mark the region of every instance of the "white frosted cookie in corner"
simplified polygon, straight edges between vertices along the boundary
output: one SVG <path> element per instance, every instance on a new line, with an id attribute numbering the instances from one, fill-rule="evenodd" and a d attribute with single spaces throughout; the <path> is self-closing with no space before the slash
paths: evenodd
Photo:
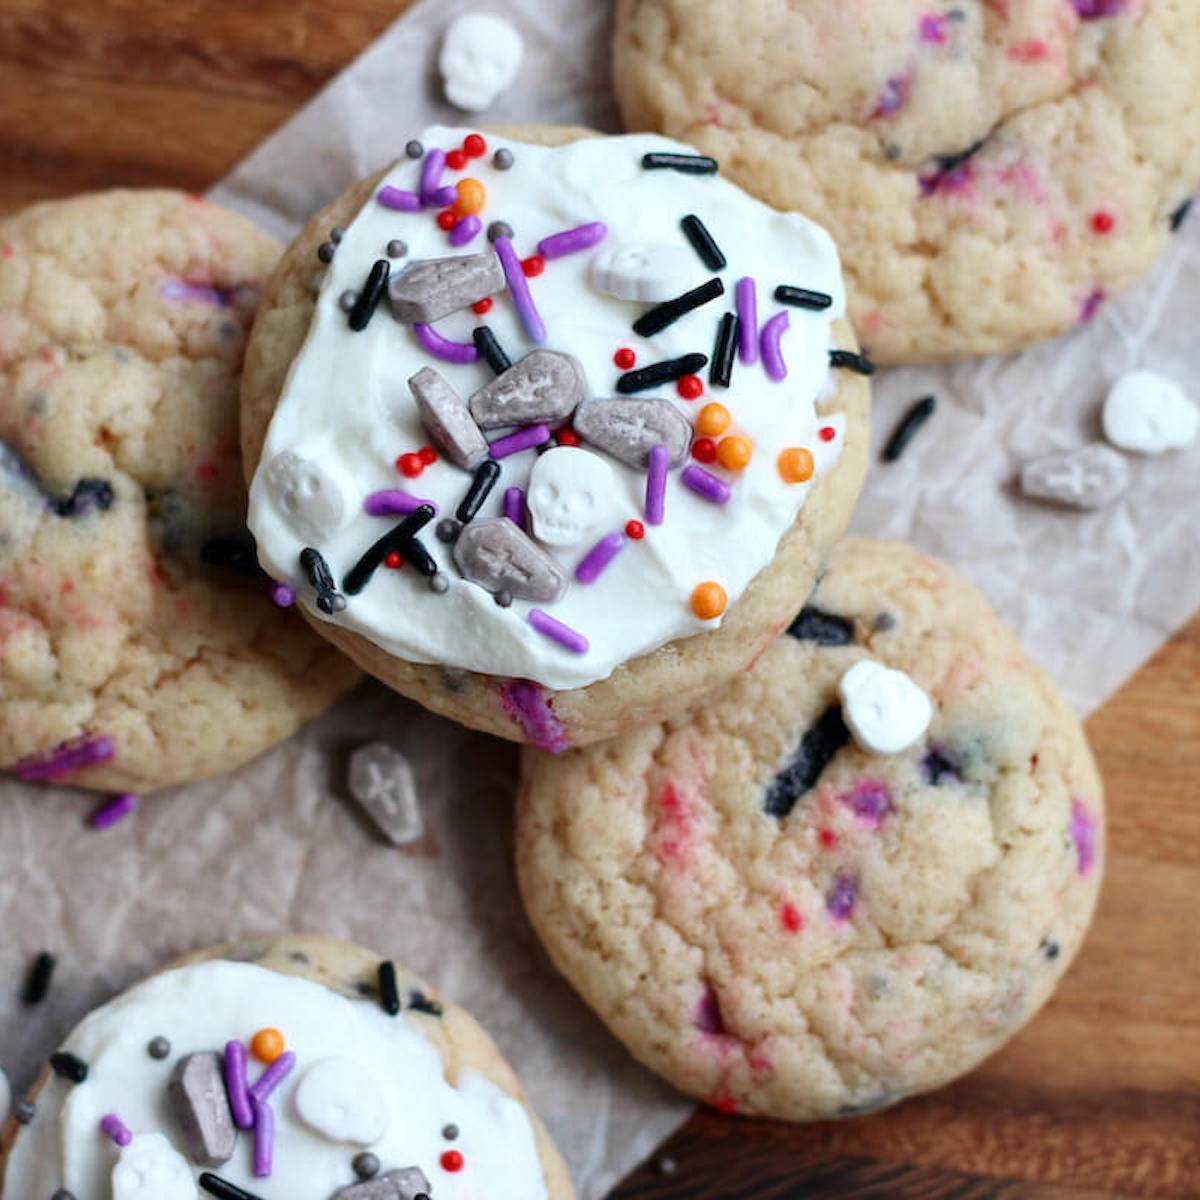
<path id="1" fill-rule="evenodd" d="M 416 1200 L 421 1194 L 443 1200 L 571 1200 L 573 1191 L 564 1165 L 507 1063 L 479 1025 L 463 1010 L 437 999 L 417 977 L 362 948 L 315 935 L 288 935 L 212 948 L 174 964 L 96 1010 L 66 1039 L 32 1094 L 33 1114 L 23 1125 L 11 1119 L 0 1138 L 0 1191 L 9 1200 L 112 1196 L 114 1200 L 196 1200 L 197 1196 L 309 1198 L 313 1200 Z"/>
<path id="2" fill-rule="evenodd" d="M 310 222 L 266 287 L 243 382 L 243 450 L 250 487 L 250 523 L 265 570 L 292 587 L 312 625 L 389 686 L 466 725 L 552 750 L 590 742 L 677 710 L 743 668 L 780 633 L 847 521 L 865 474 L 869 371 L 844 320 L 844 294 L 836 249 L 826 233 L 806 219 L 775 212 L 726 181 L 688 147 L 656 136 L 599 138 L 578 130 L 529 129 L 506 135 L 434 127 L 412 142 L 409 156 L 355 187 Z"/>

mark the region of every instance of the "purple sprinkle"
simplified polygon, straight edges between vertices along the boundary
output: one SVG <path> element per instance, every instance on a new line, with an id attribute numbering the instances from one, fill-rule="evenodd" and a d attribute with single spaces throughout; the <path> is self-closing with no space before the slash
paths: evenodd
<path id="1" fill-rule="evenodd" d="M 232 308 L 237 289 L 222 289 L 191 283 L 181 280 L 168 280 L 159 285 L 159 294 L 166 299 L 183 302 L 193 301 L 207 303 L 219 308 Z"/>
<path id="2" fill-rule="evenodd" d="M 64 742 L 47 754 L 33 756 L 19 761 L 11 770 L 23 781 L 35 781 L 56 779 L 75 771 L 111 760 L 115 753 L 115 742 L 111 737 L 105 736 L 82 735 L 81 737 Z"/>
<path id="3" fill-rule="evenodd" d="M 253 1175 L 257 1178 L 265 1178 L 270 1176 L 272 1172 L 275 1125 L 274 1114 L 270 1105 L 263 1101 L 253 1100 L 254 1126 Z"/>
<path id="4" fill-rule="evenodd" d="M 1087 874 L 1095 863 L 1098 839 L 1095 819 L 1080 800 L 1074 799 L 1072 803 L 1069 831 L 1070 836 L 1076 847 L 1078 872 L 1081 876 Z"/>
<path id="5" fill-rule="evenodd" d="M 1126 0 L 1073 0 L 1073 5 L 1081 20 L 1091 20 L 1111 17 L 1117 15 L 1123 11 L 1126 5 Z"/>
<path id="6" fill-rule="evenodd" d="M 133 1139 L 133 1135 L 118 1116 L 112 1112 L 102 1116 L 99 1123 L 99 1127 L 102 1133 L 109 1138 L 119 1147 L 123 1148 L 129 1145 Z"/>
<path id="7" fill-rule="evenodd" d="M 704 1033 L 717 1036 L 726 1036 L 728 1032 L 723 1017 L 718 996 L 711 984 L 706 984 L 704 993 L 697 1007 L 693 1020 L 694 1027 Z"/>
<path id="8" fill-rule="evenodd" d="M 1107 297 L 1106 289 L 1098 287 L 1091 292 L 1085 301 L 1080 312 L 1080 322 L 1090 321 L 1097 314 Z"/>
<path id="9" fill-rule="evenodd" d="M 911 87 L 911 77 L 907 75 L 897 75 L 888 79 L 876 99 L 876 103 L 871 115 L 873 119 L 892 115 L 906 104 Z"/>
<path id="10" fill-rule="evenodd" d="M 839 873 L 835 878 L 833 885 L 826 897 L 826 907 L 831 916 L 839 922 L 848 919 L 852 914 L 857 900 L 858 890 L 857 882 L 849 875 Z"/>
<path id="11" fill-rule="evenodd" d="M 526 528 L 526 502 L 524 489 L 518 487 L 511 487 L 505 490 L 503 501 L 503 515 L 524 531 Z"/>
<path id="12" fill-rule="evenodd" d="M 894 807 L 889 790 L 884 782 L 872 780 L 866 780 L 858 784 L 843 800 L 862 823 L 873 829 L 877 828 L 884 817 L 894 811 Z"/>
<path id="13" fill-rule="evenodd" d="M 254 1118 L 247 1083 L 247 1053 L 245 1045 L 239 1041 L 228 1041 L 225 1047 L 225 1082 L 231 1111 L 235 1125 L 240 1129 L 246 1130 L 253 1126 Z"/>
<path id="14" fill-rule="evenodd" d="M 428 150 L 422 166 L 419 186 L 420 200 L 427 206 L 441 205 L 445 203 L 439 195 L 443 190 L 441 184 L 446 162 L 445 152 L 437 148 Z"/>
<path id="15" fill-rule="evenodd" d="M 489 452 L 491 459 L 498 460 L 519 452 L 536 447 L 550 440 L 551 434 L 547 424 L 537 424 L 520 429 L 514 433 L 498 439 L 490 444 Z"/>
<path id="16" fill-rule="evenodd" d="M 971 163 L 965 161 L 947 170 L 919 177 L 918 181 L 922 197 L 938 194 L 951 195 L 969 190 L 974 178 L 974 171 Z"/>
<path id="17" fill-rule="evenodd" d="M 294 604 L 296 597 L 294 590 L 288 585 L 280 582 L 272 582 L 270 586 L 270 595 L 273 602 L 280 608 L 288 608 Z"/>
<path id="18" fill-rule="evenodd" d="M 412 325 L 414 334 L 423 347 L 430 353 L 441 360 L 462 365 L 472 363 L 478 360 L 479 354 L 476 345 L 456 342 L 445 338 L 428 324 L 417 322 Z"/>
<path id="19" fill-rule="evenodd" d="M 502 265 L 509 291 L 521 322 L 530 340 L 539 345 L 546 339 L 546 327 L 532 297 L 525 275 L 510 238 L 502 236 L 496 238 L 493 245 Z"/>
<path id="20" fill-rule="evenodd" d="M 385 186 L 378 192 L 376 197 L 377 201 L 385 207 L 396 211 L 407 212 L 419 211 L 422 206 L 420 196 L 416 193 L 391 186 Z"/>
<path id="21" fill-rule="evenodd" d="M 296 1054 L 291 1051 L 285 1051 L 265 1069 L 253 1086 L 248 1089 L 251 1101 L 262 1104 L 291 1071 L 296 1061 Z"/>
<path id="22" fill-rule="evenodd" d="M 680 475 L 680 481 L 692 491 L 713 503 L 724 504 L 730 499 L 731 491 L 727 484 L 701 467 L 693 465 L 684 468 Z"/>
<path id="23" fill-rule="evenodd" d="M 582 655 L 588 651 L 589 643 L 586 637 L 551 616 L 542 609 L 530 609 L 527 619 L 530 625 L 541 634 L 555 641 L 573 653 Z"/>
<path id="24" fill-rule="evenodd" d="M 366 514 L 373 517 L 410 514 L 423 505 L 431 505 L 436 515 L 439 506 L 432 500 L 420 499 L 401 489 L 386 489 L 371 493 L 364 498 L 363 509 Z"/>
<path id="25" fill-rule="evenodd" d="M 607 226 L 602 222 L 588 223 L 544 238 L 537 244 L 538 253 L 545 259 L 549 260 L 559 258 L 591 247 L 602 241 L 607 233 Z"/>
<path id="26" fill-rule="evenodd" d="M 762 329 L 760 342 L 764 369 L 769 378 L 776 382 L 782 382 L 787 376 L 787 367 L 780 348 L 780 342 L 784 333 L 790 326 L 790 317 L 786 310 L 778 313 L 765 323 Z"/>
<path id="27" fill-rule="evenodd" d="M 450 244 L 457 247 L 465 246 L 473 240 L 482 230 L 482 222 L 478 216 L 469 215 L 462 218 L 450 231 L 448 236 Z"/>
<path id="28" fill-rule="evenodd" d="M 665 445 L 654 445 L 649 452 L 649 459 L 646 488 L 645 509 L 646 522 L 655 526 L 663 524 L 665 513 L 665 499 L 669 461 L 669 451 Z"/>
<path id="29" fill-rule="evenodd" d="M 617 531 L 608 534 L 593 546 L 576 568 L 575 577 L 579 583 L 592 584 L 625 544 L 626 540 L 624 533 Z"/>
<path id="30" fill-rule="evenodd" d="M 948 41 L 946 17 L 940 14 L 926 13 L 921 18 L 919 24 L 919 37 L 924 42 L 934 44 L 944 44 Z"/>
<path id="31" fill-rule="evenodd" d="M 756 283 L 752 277 L 743 277 L 738 280 L 735 291 L 737 313 L 739 320 L 739 359 L 743 364 L 752 365 L 758 361 L 759 349 L 757 334 L 758 327 L 757 312 Z"/>
<path id="32" fill-rule="evenodd" d="M 534 682 L 525 680 L 509 680 L 501 690 L 501 700 L 504 710 L 520 727 L 527 742 L 546 753 L 559 755 L 569 748 L 570 742 L 565 728 L 554 713 L 544 689 Z"/>
<path id="33" fill-rule="evenodd" d="M 138 805 L 138 797 L 132 793 L 125 793 L 115 797 L 98 808 L 90 815 L 89 822 L 94 829 L 103 829 L 113 826 L 134 812 Z"/>

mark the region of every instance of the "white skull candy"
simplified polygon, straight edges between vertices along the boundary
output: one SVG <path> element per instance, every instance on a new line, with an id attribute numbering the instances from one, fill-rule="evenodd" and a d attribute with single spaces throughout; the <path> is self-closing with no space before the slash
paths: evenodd
<path id="1" fill-rule="evenodd" d="M 284 451 L 274 456 L 267 469 L 267 478 L 277 503 L 300 533 L 313 540 L 330 536 L 342 526 L 346 506 L 341 491 L 329 474 L 313 462 L 291 451 Z"/>
<path id="2" fill-rule="evenodd" d="M 604 247 L 594 256 L 591 265 L 591 280 L 596 290 L 623 300 L 659 302 L 675 297 L 688 289 L 696 277 L 696 256 L 682 245 L 646 243 L 615 243 Z"/>
<path id="3" fill-rule="evenodd" d="M 316 1132 L 334 1142 L 358 1145 L 372 1145 L 386 1133 L 390 1123 L 390 1115 L 380 1087 L 373 1076 L 357 1062 L 345 1057 L 334 1057 L 321 1060 L 309 1067 L 295 1091 L 294 1102 L 299 1119 Z"/>
<path id="4" fill-rule="evenodd" d="M 536 537 L 548 545 L 563 547 L 577 545 L 606 518 L 612 506 L 614 479 L 611 466 L 593 452 L 571 447 L 556 447 L 541 455 L 534 466 L 529 481 L 527 505 Z"/>
<path id="5" fill-rule="evenodd" d="M 186 1159 L 174 1149 L 166 1137 L 158 1133 L 137 1134 L 123 1150 L 112 1172 L 112 1200 L 195 1200 L 198 1194 L 191 1170 Z"/>
<path id="6" fill-rule="evenodd" d="M 455 20 L 445 34 L 439 58 L 439 66 L 447 99 L 459 109 L 475 112 L 488 108 L 515 80 L 523 55 L 523 42 L 518 32 L 508 21 L 489 13 L 470 13 Z"/>

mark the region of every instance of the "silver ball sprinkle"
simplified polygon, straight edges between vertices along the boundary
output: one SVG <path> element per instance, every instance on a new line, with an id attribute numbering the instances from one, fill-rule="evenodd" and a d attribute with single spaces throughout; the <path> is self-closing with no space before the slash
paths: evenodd
<path id="1" fill-rule="evenodd" d="M 150 1057 L 157 1060 L 161 1060 L 167 1058 L 171 1050 L 171 1044 L 167 1038 L 160 1036 L 152 1038 L 147 1046 L 147 1051 Z"/>
<path id="2" fill-rule="evenodd" d="M 447 575 L 441 572 L 437 572 L 429 578 L 429 584 L 430 590 L 437 594 L 445 594 L 450 589 L 450 581 Z"/>
<path id="3" fill-rule="evenodd" d="M 424 153 L 424 148 L 421 142 L 416 139 L 412 139 L 406 144 L 405 151 L 406 155 L 411 159 L 418 159 L 422 157 Z"/>
<path id="4" fill-rule="evenodd" d="M 656 1164 L 658 1172 L 664 1176 L 673 1176 L 677 1171 L 677 1164 L 675 1160 L 668 1156 L 663 1156 L 658 1159 Z"/>
<path id="5" fill-rule="evenodd" d="M 387 244 L 386 249 L 386 253 L 389 258 L 401 258 L 407 255 L 408 251 L 408 247 L 406 242 L 400 239 L 392 239 Z"/>
<path id="6" fill-rule="evenodd" d="M 354 1156 L 351 1165 L 358 1178 L 364 1180 L 372 1178 L 377 1175 L 380 1169 L 380 1160 L 375 1154 L 368 1152 L 363 1152 Z"/>
<path id="7" fill-rule="evenodd" d="M 487 236 L 489 240 L 493 242 L 499 237 L 513 238 L 514 234 L 512 226 L 503 221 L 494 221 L 489 224 L 487 228 Z"/>
<path id="8" fill-rule="evenodd" d="M 461 526 L 459 522 L 451 518 L 446 518 L 439 521 L 435 529 L 435 534 L 439 541 L 449 544 L 457 539 L 461 531 Z"/>
<path id="9" fill-rule="evenodd" d="M 345 312 L 351 312 L 357 301 L 357 294 L 352 290 L 346 290 L 339 295 L 338 303 L 339 307 Z"/>
<path id="10" fill-rule="evenodd" d="M 340 243 L 344 235 L 344 228 L 337 226 L 330 228 L 329 236 L 329 240 L 335 244 Z"/>
<path id="11" fill-rule="evenodd" d="M 15 1100 L 12 1106 L 11 1115 L 16 1122 L 23 1125 L 28 1125 L 33 1121 L 36 1114 L 36 1106 L 31 1102 L 25 1099 Z"/>
<path id="12" fill-rule="evenodd" d="M 492 164 L 495 169 L 502 171 L 509 170 L 514 164 L 515 159 L 512 151 L 507 148 L 500 148 L 495 151 L 492 160 Z"/>
<path id="13" fill-rule="evenodd" d="M 502 608 L 506 608 L 510 607 L 513 601 L 513 597 L 509 591 L 501 590 L 494 593 L 493 599 L 498 606 Z"/>
<path id="14" fill-rule="evenodd" d="M 51 1200 L 76 1200 L 75 1194 L 67 1189 L 59 1189 L 52 1194 Z"/>
<path id="15" fill-rule="evenodd" d="M 445 1140 L 452 1141 L 456 1140 L 459 1136 L 459 1129 L 457 1125 L 452 1124 L 448 1124 L 442 1128 L 442 1136 Z"/>
<path id="16" fill-rule="evenodd" d="M 317 256 L 321 262 L 327 264 L 332 261 L 336 250 L 336 245 L 332 242 L 328 241 L 323 243 L 318 247 Z"/>

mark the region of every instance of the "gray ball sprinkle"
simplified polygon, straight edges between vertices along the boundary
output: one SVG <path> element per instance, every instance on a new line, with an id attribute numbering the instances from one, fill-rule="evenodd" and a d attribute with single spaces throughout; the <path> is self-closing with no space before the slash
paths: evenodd
<path id="1" fill-rule="evenodd" d="M 340 243 L 344 235 L 344 229 L 338 225 L 330 229 L 329 236 L 329 240 L 335 244 Z"/>
<path id="2" fill-rule="evenodd" d="M 502 171 L 508 170 L 513 166 L 515 159 L 511 150 L 507 148 L 500 148 L 495 151 L 492 159 L 492 163 L 495 169 Z"/>
<path id="3" fill-rule="evenodd" d="M 457 539 L 461 531 L 461 523 L 451 518 L 446 518 L 439 521 L 434 532 L 439 541 L 449 544 Z"/>
<path id="4" fill-rule="evenodd" d="M 386 253 L 389 258 L 400 258 L 406 256 L 408 252 L 408 248 L 407 243 L 400 239 L 392 239 L 387 244 L 386 249 Z"/>
<path id="5" fill-rule="evenodd" d="M 441 572 L 438 572 L 429 578 L 429 584 L 430 590 L 437 594 L 444 594 L 449 591 L 450 581 L 447 575 Z"/>
<path id="6" fill-rule="evenodd" d="M 370 1179 L 377 1175 L 380 1169 L 380 1160 L 375 1154 L 368 1152 L 356 1154 L 352 1161 L 352 1168 L 359 1179 Z"/>
<path id="7" fill-rule="evenodd" d="M 340 308 L 346 312 L 350 312 L 354 307 L 357 300 L 357 294 L 351 290 L 345 290 L 339 297 L 338 303 Z"/>
<path id="8" fill-rule="evenodd" d="M 159 1060 L 167 1058 L 171 1050 L 171 1043 L 166 1037 L 158 1036 L 151 1039 L 147 1046 L 147 1051 L 150 1057 Z"/>
<path id="9" fill-rule="evenodd" d="M 513 601 L 513 596 L 507 591 L 501 590 L 494 593 L 493 597 L 495 602 L 499 607 L 504 608 L 510 607 Z"/>
<path id="10" fill-rule="evenodd" d="M 333 260 L 336 249 L 335 243 L 328 241 L 323 243 L 318 247 L 317 256 L 322 263 L 328 264 Z"/>
<path id="11" fill-rule="evenodd" d="M 422 157 L 424 153 L 424 148 L 421 142 L 416 139 L 412 139 L 406 144 L 405 151 L 406 155 L 411 159 L 418 159 Z"/>
<path id="12" fill-rule="evenodd" d="M 489 224 L 487 228 L 487 236 L 489 240 L 493 242 L 499 237 L 506 237 L 512 240 L 514 233 L 512 226 L 506 222 L 502 221 L 494 221 Z"/>

